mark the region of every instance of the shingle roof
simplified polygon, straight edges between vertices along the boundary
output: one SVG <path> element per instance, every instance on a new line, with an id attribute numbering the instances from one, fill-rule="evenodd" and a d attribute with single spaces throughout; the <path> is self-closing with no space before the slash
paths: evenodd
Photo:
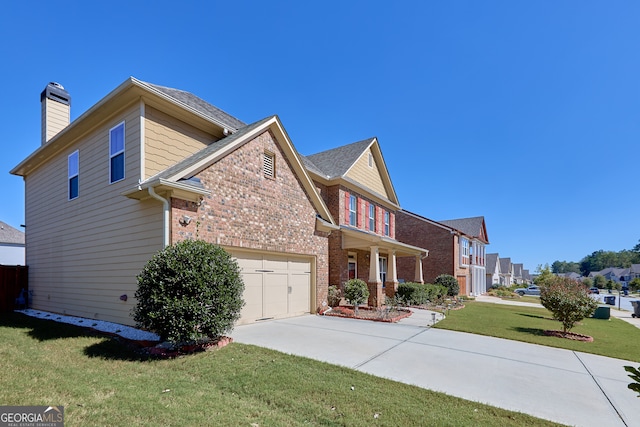
<path id="1" fill-rule="evenodd" d="M 491 254 L 486 254 L 485 258 L 486 266 L 486 271 L 491 273 L 492 274 L 496 271 L 496 267 L 498 260 L 498 253 L 489 253 Z"/>
<path id="2" fill-rule="evenodd" d="M 25 236 L 24 232 L 20 231 L 1 221 L 0 222 L 0 243 L 17 244 L 25 245 Z"/>
<path id="3" fill-rule="evenodd" d="M 449 220 L 437 221 L 442 224 L 443 224 L 460 231 L 465 234 L 474 238 L 480 238 L 483 233 L 484 216 L 479 216 L 477 217 L 466 218 Z"/>
<path id="4" fill-rule="evenodd" d="M 499 260 L 500 264 L 500 268 L 502 273 L 511 273 L 512 270 L 511 265 L 511 259 L 509 258 L 500 258 Z"/>
<path id="5" fill-rule="evenodd" d="M 306 167 L 311 171 L 328 179 L 336 178 L 343 176 L 365 151 L 374 142 L 375 138 L 370 138 L 364 140 L 311 155 L 307 156 L 303 156 L 303 161 Z"/>
<path id="6" fill-rule="evenodd" d="M 232 116 L 191 93 L 177 89 L 157 85 L 146 82 L 143 82 L 146 84 L 185 104 L 203 114 L 212 118 L 233 130 L 237 130 L 245 126 L 247 124 Z"/>

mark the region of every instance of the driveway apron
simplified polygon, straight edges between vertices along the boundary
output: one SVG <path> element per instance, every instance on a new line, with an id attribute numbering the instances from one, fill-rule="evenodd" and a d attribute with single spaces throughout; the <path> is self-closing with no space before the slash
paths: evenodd
<path id="1" fill-rule="evenodd" d="M 421 313 L 415 313 L 411 322 L 394 324 L 312 315 L 279 320 L 274 320 L 235 327 L 232 336 L 236 342 L 264 347 L 282 352 L 343 366 L 363 372 L 482 403 L 529 414 L 568 425 L 585 426 L 640 426 L 640 400 L 627 386 L 630 380 L 623 366 L 637 363 L 567 350 L 478 335 L 428 328 L 431 317 Z"/>

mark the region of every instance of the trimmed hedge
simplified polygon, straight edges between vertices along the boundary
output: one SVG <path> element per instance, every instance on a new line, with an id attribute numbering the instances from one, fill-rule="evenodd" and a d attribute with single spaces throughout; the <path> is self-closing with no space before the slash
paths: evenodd
<path id="1" fill-rule="evenodd" d="M 447 294 L 447 288 L 440 285 L 408 282 L 398 284 L 396 295 L 403 304 L 410 305 L 419 305 L 429 303 L 436 303 L 442 300 Z"/>
<path id="2" fill-rule="evenodd" d="M 135 294 L 137 304 L 133 311 L 133 317 L 139 326 L 155 332 L 164 340 L 175 343 L 193 342 L 207 338 L 217 338 L 232 330 L 234 323 L 240 318 L 240 311 L 244 304 L 242 296 L 244 288 L 239 266 L 224 249 L 219 246 L 200 240 L 185 240 L 169 246 L 155 254 L 137 277 L 138 288 Z"/>

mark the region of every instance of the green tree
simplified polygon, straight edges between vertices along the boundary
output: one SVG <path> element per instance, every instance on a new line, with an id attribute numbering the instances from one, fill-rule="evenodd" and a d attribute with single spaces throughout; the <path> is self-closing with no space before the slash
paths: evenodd
<path id="1" fill-rule="evenodd" d="M 640 290 L 640 278 L 635 278 L 629 282 L 629 286 L 630 290 L 635 292 L 639 290 Z"/>
<path id="2" fill-rule="evenodd" d="M 594 286 L 593 281 L 593 279 L 589 278 L 584 278 L 582 281 L 583 285 L 588 288 L 590 288 Z"/>
<path id="3" fill-rule="evenodd" d="M 139 326 L 154 331 L 164 340 L 174 343 L 198 341 L 207 338 L 217 338 L 230 331 L 240 316 L 240 311 L 244 303 L 242 296 L 244 286 L 238 265 L 225 250 L 216 245 L 199 240 L 186 240 L 167 247 L 154 255 L 137 277 L 138 288 L 135 294 L 137 303 L 133 311 L 133 317 Z"/>
<path id="4" fill-rule="evenodd" d="M 358 306 L 368 300 L 370 294 L 367 285 L 363 280 L 359 279 L 350 279 L 345 283 L 344 290 L 344 296 L 347 301 L 354 306 L 355 313 L 358 314 Z"/>
<path id="5" fill-rule="evenodd" d="M 569 273 L 573 272 L 576 273 L 580 273 L 580 264 L 576 262 L 559 261 L 555 261 L 551 267 L 552 272 L 556 274 L 561 273 Z"/>
<path id="6" fill-rule="evenodd" d="M 591 316 L 599 304 L 590 297 L 584 285 L 577 281 L 564 277 L 555 276 L 551 279 L 546 281 L 541 287 L 541 304 L 551 312 L 554 318 L 562 323 L 563 327 L 563 333 L 566 337 L 567 332 L 571 330 L 575 324 L 586 317 Z"/>
<path id="7" fill-rule="evenodd" d="M 534 279 L 534 283 L 539 286 L 543 286 L 547 283 L 552 280 L 556 277 L 552 272 L 548 264 L 543 267 L 538 265 L 538 276 Z"/>
<path id="8" fill-rule="evenodd" d="M 600 289 L 604 289 L 607 283 L 607 279 L 604 276 L 600 275 L 595 275 L 593 279 L 593 285 L 598 288 Z"/>

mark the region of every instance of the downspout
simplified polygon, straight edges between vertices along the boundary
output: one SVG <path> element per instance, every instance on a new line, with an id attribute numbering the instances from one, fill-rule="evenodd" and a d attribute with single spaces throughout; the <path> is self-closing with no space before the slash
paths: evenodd
<path id="1" fill-rule="evenodd" d="M 155 192 L 154 188 L 150 186 L 148 189 L 150 196 L 162 202 L 163 204 L 163 248 L 169 246 L 170 242 L 169 241 L 170 211 L 170 206 L 168 200 L 160 196 Z"/>

